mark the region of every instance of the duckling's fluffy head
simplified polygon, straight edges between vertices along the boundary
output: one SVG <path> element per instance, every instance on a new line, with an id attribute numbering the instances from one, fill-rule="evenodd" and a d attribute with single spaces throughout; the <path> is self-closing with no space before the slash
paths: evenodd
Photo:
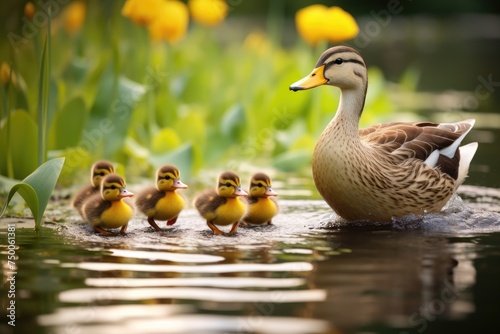
<path id="1" fill-rule="evenodd" d="M 271 184 L 271 179 L 266 174 L 262 173 L 257 173 L 252 176 L 250 183 L 250 187 L 249 192 L 251 197 L 262 197 L 277 196 L 277 193 L 272 189 Z"/>
<path id="2" fill-rule="evenodd" d="M 114 168 L 112 164 L 106 161 L 98 161 L 92 166 L 91 171 L 91 182 L 96 188 L 100 187 L 103 178 L 107 175 L 115 172 Z"/>
<path id="3" fill-rule="evenodd" d="M 120 176 L 116 174 L 112 173 L 105 176 L 102 181 L 101 186 L 101 195 L 104 200 L 109 201 L 116 201 L 122 198 L 127 197 L 132 197 L 134 194 L 126 190 L 126 184 L 124 179 Z"/>
<path id="4" fill-rule="evenodd" d="M 235 197 L 240 196 L 247 195 L 247 193 L 241 189 L 241 184 L 240 179 L 235 173 L 228 171 L 221 173 L 218 179 L 218 183 L 217 190 L 218 194 L 223 197 Z"/>
<path id="5" fill-rule="evenodd" d="M 175 191 L 176 189 L 187 188 L 189 187 L 185 184 L 180 181 L 180 172 L 175 166 L 171 165 L 164 165 L 157 170 L 157 174 L 156 185 L 159 191 Z"/>
<path id="6" fill-rule="evenodd" d="M 295 91 L 313 88 L 324 84 L 338 87 L 342 89 L 355 89 L 360 87 L 366 86 L 367 82 L 367 73 L 364 61 L 359 52 L 352 48 L 344 46 L 335 46 L 325 51 L 320 57 L 313 71 L 307 76 L 291 85 L 290 89 Z"/>

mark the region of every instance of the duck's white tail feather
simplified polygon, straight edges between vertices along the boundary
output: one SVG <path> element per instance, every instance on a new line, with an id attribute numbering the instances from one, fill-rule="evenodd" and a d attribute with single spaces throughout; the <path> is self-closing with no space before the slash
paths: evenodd
<path id="1" fill-rule="evenodd" d="M 458 188 L 458 186 L 463 183 L 464 180 L 467 176 L 470 164 L 475 154 L 478 147 L 478 142 L 474 142 L 463 146 L 459 147 L 460 153 L 460 158 L 458 175 L 456 184 Z"/>
<path id="2" fill-rule="evenodd" d="M 466 131 L 449 146 L 445 148 L 440 150 L 440 155 L 442 155 L 446 156 L 450 159 L 454 157 L 456 151 L 460 145 L 465 136 L 466 136 L 473 127 L 475 123 L 475 119 L 470 119 L 459 122 L 461 123 L 468 123 L 472 126 Z"/>

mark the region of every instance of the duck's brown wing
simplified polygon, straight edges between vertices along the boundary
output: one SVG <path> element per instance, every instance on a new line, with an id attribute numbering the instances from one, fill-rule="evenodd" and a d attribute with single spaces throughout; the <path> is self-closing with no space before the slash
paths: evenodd
<path id="1" fill-rule="evenodd" d="M 382 124 L 359 130 L 359 134 L 362 141 L 368 145 L 372 145 L 386 154 L 390 154 L 395 160 L 403 161 L 411 158 L 415 158 L 426 162 L 433 152 L 438 151 L 439 155 L 436 155 L 436 162 L 431 163 L 432 167 L 439 167 L 445 173 L 456 179 L 458 172 L 458 166 L 460 158 L 458 147 L 463 137 L 473 126 L 475 120 L 465 120 L 465 121 L 454 123 L 440 123 L 419 122 L 409 123 L 397 122 Z M 449 152 L 445 149 L 450 147 Z M 441 155 L 440 152 L 446 152 Z"/>
<path id="2" fill-rule="evenodd" d="M 88 200 L 84 202 L 82 209 L 84 218 L 89 222 L 94 225 L 98 225 L 101 221 L 101 216 L 103 212 L 110 208 L 112 203 L 110 201 L 106 201 L 102 199 L 101 194 L 96 194 L 91 196 Z"/>
<path id="3" fill-rule="evenodd" d="M 135 203 L 138 209 L 144 213 L 152 209 L 154 209 L 157 203 L 161 198 L 165 196 L 165 193 L 160 191 L 153 187 L 144 190 L 136 196 Z"/>
<path id="4" fill-rule="evenodd" d="M 213 220 L 216 216 L 215 212 L 217 209 L 219 207 L 227 202 L 226 198 L 218 195 L 216 191 L 212 189 L 208 189 L 210 190 L 206 190 L 202 193 L 195 199 L 194 204 L 196 208 L 199 212 L 201 216 L 208 220 Z"/>

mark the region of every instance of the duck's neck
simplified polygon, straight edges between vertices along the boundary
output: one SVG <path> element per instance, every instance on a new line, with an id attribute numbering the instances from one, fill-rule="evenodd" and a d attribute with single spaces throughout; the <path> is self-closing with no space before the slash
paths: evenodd
<path id="1" fill-rule="evenodd" d="M 339 105 L 335 116 L 329 126 L 335 128 L 335 132 L 339 131 L 351 138 L 358 138 L 359 121 L 364 106 L 366 94 L 366 86 L 355 89 L 341 89 L 341 95 Z"/>

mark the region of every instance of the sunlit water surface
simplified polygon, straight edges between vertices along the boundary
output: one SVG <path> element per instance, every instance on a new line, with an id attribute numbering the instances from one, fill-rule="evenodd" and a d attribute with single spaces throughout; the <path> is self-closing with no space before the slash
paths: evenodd
<path id="1" fill-rule="evenodd" d="M 200 217 L 191 209 L 182 212 L 177 224 L 159 233 L 155 231 L 139 216 L 130 223 L 127 236 L 106 237 L 95 234 L 91 228 L 75 217 L 66 222 L 48 225 L 36 237 L 31 229 L 16 228 L 16 327 L 8 326 L 4 316 L 0 326 L 2 333 L 225 333 L 440 333 L 496 332 L 499 313 L 500 277 L 500 190 L 463 185 L 460 190 L 461 199 L 456 197 L 442 214 L 430 214 L 423 217 L 407 217 L 387 225 L 343 224 L 322 201 L 280 200 L 281 209 L 272 226 L 240 228 L 236 237 L 214 236 Z M 3 283 L 8 277 L 6 231 L 0 231 L 2 241 Z M 2 292 L 2 311 L 6 310 L 6 292 Z"/>

